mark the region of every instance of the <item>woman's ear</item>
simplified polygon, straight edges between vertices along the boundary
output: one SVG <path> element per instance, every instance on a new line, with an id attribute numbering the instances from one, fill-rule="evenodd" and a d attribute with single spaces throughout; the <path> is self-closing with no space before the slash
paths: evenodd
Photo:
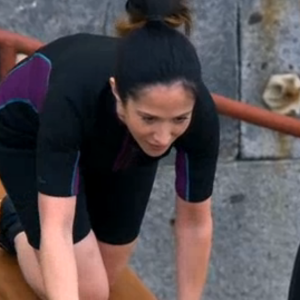
<path id="1" fill-rule="evenodd" d="M 112 92 L 116 99 L 119 100 L 120 97 L 119 96 L 117 91 L 116 82 L 114 77 L 110 77 L 110 79 L 109 80 Z"/>
<path id="2" fill-rule="evenodd" d="M 125 115 L 123 102 L 122 102 L 118 92 L 117 93 L 116 81 L 115 83 L 115 78 L 111 77 L 109 80 L 112 92 L 115 98 L 116 102 L 116 107 L 117 113 L 120 119 L 123 121 L 125 120 Z"/>

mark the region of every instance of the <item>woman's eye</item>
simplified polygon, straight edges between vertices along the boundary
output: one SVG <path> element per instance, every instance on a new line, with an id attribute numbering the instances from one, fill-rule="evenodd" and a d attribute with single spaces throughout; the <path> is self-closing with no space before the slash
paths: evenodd
<path id="1" fill-rule="evenodd" d="M 142 117 L 143 121 L 145 121 L 147 123 L 152 123 L 156 120 L 155 117 L 149 117 L 151 116 L 147 117 L 149 116 L 145 117 Z"/>
<path id="2" fill-rule="evenodd" d="M 188 117 L 179 117 L 175 119 L 174 118 L 174 122 L 178 124 L 179 122 L 179 124 L 182 123 L 184 123 L 187 119 L 188 121 Z"/>

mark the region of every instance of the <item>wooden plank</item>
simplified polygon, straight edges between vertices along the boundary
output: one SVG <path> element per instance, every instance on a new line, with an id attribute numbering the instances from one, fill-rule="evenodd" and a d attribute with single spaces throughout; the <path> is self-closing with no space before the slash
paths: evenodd
<path id="1" fill-rule="evenodd" d="M 15 258 L 4 251 L 0 248 L 0 299 L 3 300 L 38 300 L 38 299 L 33 292 L 26 283 L 21 273 L 17 262 Z"/>

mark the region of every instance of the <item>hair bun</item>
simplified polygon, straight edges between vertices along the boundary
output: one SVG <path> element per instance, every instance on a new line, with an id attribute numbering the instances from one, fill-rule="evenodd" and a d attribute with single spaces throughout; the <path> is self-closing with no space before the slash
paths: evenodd
<path id="1" fill-rule="evenodd" d="M 129 13 L 137 13 L 143 15 L 146 19 L 151 20 L 163 20 L 167 17 L 177 13 L 180 8 L 180 1 L 176 0 L 128 0 L 126 4 L 126 8 Z"/>
<path id="2" fill-rule="evenodd" d="M 117 34 L 122 37 L 126 36 L 130 33 L 137 29 L 144 27 L 147 22 L 151 21 L 155 21 L 159 22 L 164 23 L 173 28 L 178 28 L 184 26 L 186 35 L 189 35 L 191 30 L 192 20 L 191 11 L 187 4 L 187 0 L 127 0 L 126 4 L 127 18 L 121 19 L 117 21 L 116 26 Z"/>

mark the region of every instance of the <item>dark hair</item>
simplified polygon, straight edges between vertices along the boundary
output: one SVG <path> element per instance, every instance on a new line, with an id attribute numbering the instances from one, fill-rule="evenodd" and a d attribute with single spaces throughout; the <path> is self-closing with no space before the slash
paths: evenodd
<path id="1" fill-rule="evenodd" d="M 201 70 L 200 63 L 195 48 L 185 35 L 176 29 L 177 26 L 185 24 L 189 31 L 191 24 L 191 14 L 184 0 L 127 0 L 126 8 L 128 15 L 128 23 L 122 21 L 117 23 L 117 30 L 122 37 L 116 63 L 115 76 L 117 89 L 123 102 L 125 102 L 128 96 L 135 97 L 139 90 L 150 85 L 161 84 L 171 84 L 179 81 L 183 83 L 185 87 L 196 93 L 197 85 L 201 79 Z"/>
<path id="2" fill-rule="evenodd" d="M 121 19 L 117 21 L 116 25 L 116 29 L 119 36 L 125 36 L 132 31 L 145 25 L 145 24 L 149 19 L 162 18 L 167 24 L 173 28 L 177 28 L 184 25 L 185 33 L 189 36 L 191 31 L 192 25 L 192 19 L 191 12 L 185 0 L 164 0 L 160 1 L 154 0 L 128 0 L 126 4 L 127 18 Z"/>

